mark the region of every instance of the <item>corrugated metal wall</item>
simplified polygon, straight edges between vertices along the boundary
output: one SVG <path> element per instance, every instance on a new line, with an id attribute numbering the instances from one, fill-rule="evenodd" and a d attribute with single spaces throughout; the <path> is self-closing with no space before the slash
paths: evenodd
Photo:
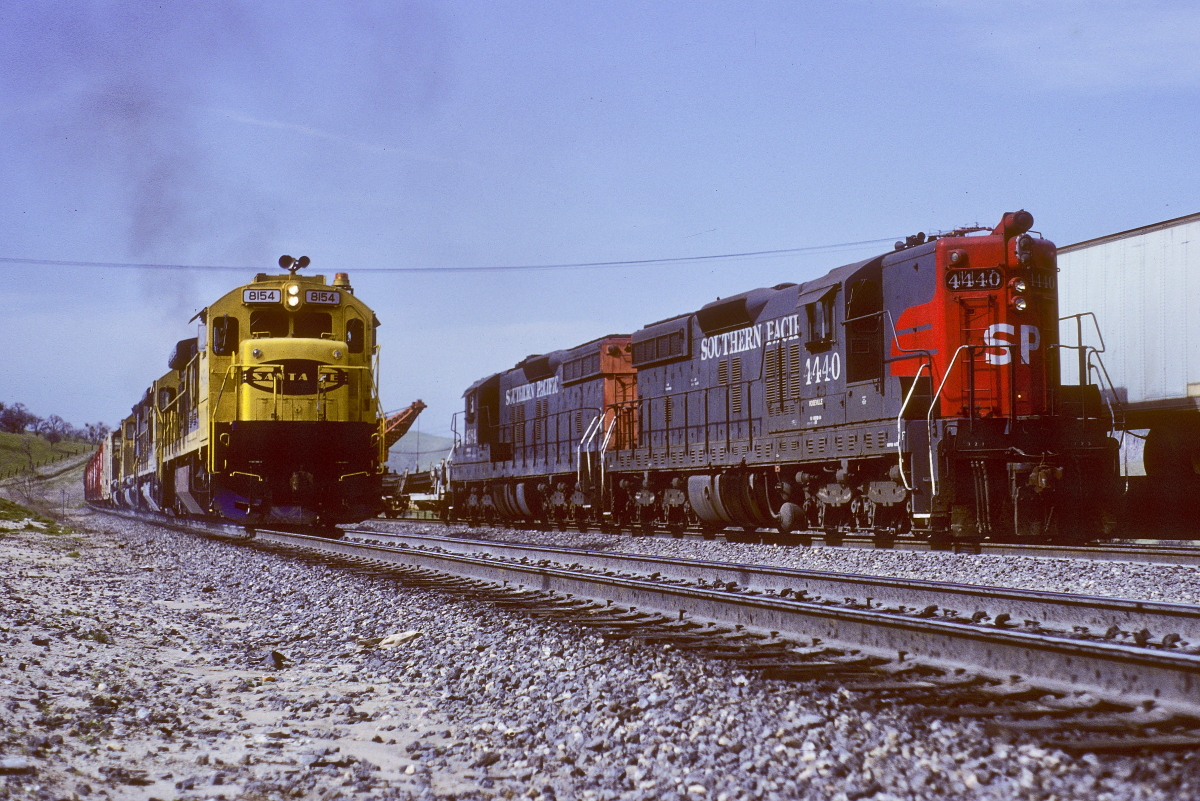
<path id="1" fill-rule="evenodd" d="M 1059 250 L 1060 316 L 1094 311 L 1107 349 L 1101 357 L 1123 402 L 1131 403 L 1186 397 L 1191 383 L 1193 395 L 1200 393 L 1200 214 L 1072 245 Z M 1063 350 L 1063 382 L 1077 383 L 1078 367 L 1073 351 Z M 1061 343 L 1076 344 L 1077 336 L 1073 320 L 1062 325 Z M 1084 344 L 1100 346 L 1093 327 L 1085 324 Z"/>

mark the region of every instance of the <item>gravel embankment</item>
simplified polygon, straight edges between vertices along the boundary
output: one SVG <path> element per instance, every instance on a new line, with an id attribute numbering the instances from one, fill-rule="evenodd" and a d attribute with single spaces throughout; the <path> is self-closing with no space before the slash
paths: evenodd
<path id="1" fill-rule="evenodd" d="M 544 545 L 556 545 L 655 556 L 714 560 L 810 570 L 966 583 L 977 585 L 1041 590 L 1143 600 L 1200 604 L 1200 566 L 1185 566 L 1040 557 L 958 554 L 938 551 L 873 550 L 847 547 L 789 547 L 708 541 L 691 537 L 680 539 L 609 534 L 508 529 L 496 527 L 445 526 L 425 522 L 378 519 L 361 525 L 382 531 L 408 531 Z"/>
<path id="2" fill-rule="evenodd" d="M 663 647 L 605 642 L 594 634 L 376 576 L 97 516 L 77 521 L 91 530 L 81 537 L 38 530 L 0 531 L 0 797 L 150 799 L 418 798 L 641 799 L 1030 799 L 1173 799 L 1200 795 L 1200 776 L 1187 756 L 1075 758 L 1020 742 L 1007 744 L 985 736 L 980 724 L 922 720 L 919 710 L 886 706 L 806 685 L 770 681 Z"/>

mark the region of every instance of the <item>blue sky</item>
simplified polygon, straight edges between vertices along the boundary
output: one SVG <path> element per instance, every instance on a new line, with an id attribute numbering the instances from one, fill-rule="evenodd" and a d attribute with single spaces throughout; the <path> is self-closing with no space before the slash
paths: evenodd
<path id="1" fill-rule="evenodd" d="M 357 292 L 380 316 L 386 408 L 426 400 L 421 430 L 445 435 L 465 386 L 526 356 L 620 333 L 753 287 L 805 280 L 890 247 L 881 243 L 763 257 L 618 267 L 480 272 L 373 272 L 382 268 L 471 268 L 663 259 L 872 242 L 975 223 L 993 225 L 1004 211 L 1027 208 L 1042 233 L 1060 245 L 1200 211 L 1200 9 L 1190 2 L 903 0 L 814 4 L 757 2 L 458 3 L 86 2 L 5 3 L 0 15 L 0 340 L 5 346 L 1 399 L 80 423 L 119 420 L 165 364 L 193 313 L 286 254 L 311 256 L 311 272 L 349 272 Z M 15 260 L 192 265 L 188 271 L 41 265 Z"/>

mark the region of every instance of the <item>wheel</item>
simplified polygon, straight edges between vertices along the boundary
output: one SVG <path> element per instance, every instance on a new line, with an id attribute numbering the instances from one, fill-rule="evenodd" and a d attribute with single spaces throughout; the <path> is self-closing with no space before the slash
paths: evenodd
<path id="1" fill-rule="evenodd" d="M 795 504 L 790 502 L 786 502 L 781 505 L 778 518 L 778 531 L 785 536 L 804 528 L 806 523 L 803 508 Z"/>

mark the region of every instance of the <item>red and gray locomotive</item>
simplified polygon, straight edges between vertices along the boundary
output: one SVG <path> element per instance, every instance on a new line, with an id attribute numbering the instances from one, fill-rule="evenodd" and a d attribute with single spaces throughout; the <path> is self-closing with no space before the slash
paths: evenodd
<path id="1" fill-rule="evenodd" d="M 1031 232 L 1033 217 L 1023 210 L 1006 214 L 994 229 L 961 229 L 927 239 L 918 233 L 889 253 L 835 269 L 819 279 L 752 290 L 650 325 L 629 336 L 609 336 L 570 350 L 532 357 L 469 388 L 452 464 L 452 511 L 461 518 L 680 529 L 689 523 L 733 538 L 804 542 L 810 530 L 822 530 L 828 542 L 848 530 L 869 531 L 884 539 L 908 532 L 935 538 L 1079 541 L 1103 534 L 1118 481 L 1116 443 L 1110 436 L 1110 415 L 1095 387 L 1062 385 L 1060 361 L 1073 355 L 1059 344 L 1055 246 Z"/>

